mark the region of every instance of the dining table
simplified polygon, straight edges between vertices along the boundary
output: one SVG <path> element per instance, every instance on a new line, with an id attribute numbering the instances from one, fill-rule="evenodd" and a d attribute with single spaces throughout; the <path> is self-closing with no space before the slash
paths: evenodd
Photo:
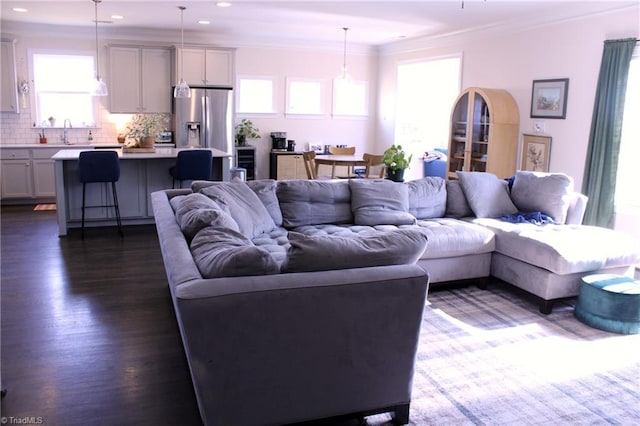
<path id="1" fill-rule="evenodd" d="M 368 161 L 365 161 L 361 155 L 339 155 L 330 154 L 326 155 L 316 155 L 314 161 L 315 159 L 315 167 L 316 175 L 318 175 L 319 165 L 327 165 L 332 167 L 331 178 L 335 178 L 335 171 L 336 167 L 345 167 L 366 166 Z"/>

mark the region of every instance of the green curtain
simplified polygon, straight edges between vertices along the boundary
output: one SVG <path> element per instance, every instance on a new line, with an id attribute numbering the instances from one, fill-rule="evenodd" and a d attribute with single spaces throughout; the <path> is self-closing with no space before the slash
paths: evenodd
<path id="1" fill-rule="evenodd" d="M 588 151 L 585 167 L 582 192 L 589 197 L 584 220 L 585 224 L 612 228 L 614 223 L 614 205 L 617 170 L 626 89 L 631 58 L 637 39 L 605 40 L 595 100 L 590 132 Z"/>

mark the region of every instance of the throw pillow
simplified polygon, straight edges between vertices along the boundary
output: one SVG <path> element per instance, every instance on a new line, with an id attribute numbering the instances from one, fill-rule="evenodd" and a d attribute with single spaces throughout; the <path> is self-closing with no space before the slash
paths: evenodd
<path id="1" fill-rule="evenodd" d="M 438 177 L 430 176 L 420 179 L 411 181 L 406 184 L 409 190 L 409 213 L 419 219 L 439 218 L 444 216 L 446 210 L 447 196 L 447 192 L 444 178 Z"/>
<path id="2" fill-rule="evenodd" d="M 481 218 L 496 218 L 506 215 L 515 214 L 518 210 L 511 200 L 507 188 L 507 182 L 499 179 L 496 175 L 485 172 L 466 172 L 458 171 L 457 175 L 466 198 L 470 206 L 476 217 Z"/>
<path id="3" fill-rule="evenodd" d="M 553 218 L 554 222 L 561 224 L 565 223 L 569 206 L 571 202 L 571 195 L 573 191 L 573 180 L 565 174 L 559 173 L 548 173 L 525 171 L 517 171 L 511 193 L 511 198 L 519 210 L 530 212 L 541 212 Z"/>
<path id="4" fill-rule="evenodd" d="M 353 212 L 355 224 L 370 226 L 386 224 L 391 225 L 398 225 L 411 224 L 415 223 L 416 218 L 408 212 L 409 204 L 409 188 L 406 184 L 384 179 L 350 179 L 349 184 L 351 192 L 351 207 Z"/>
<path id="5" fill-rule="evenodd" d="M 423 254 L 427 246 L 427 236 L 418 229 L 402 229 L 378 234 L 368 237 L 346 237 L 322 235 L 318 236 L 309 236 L 294 232 L 289 232 L 290 247 L 287 252 L 287 257 L 282 266 L 282 272 L 303 272 L 344 269 L 352 268 L 415 263 Z"/>
<path id="6" fill-rule="evenodd" d="M 190 194 L 181 197 L 178 204 L 176 203 L 177 208 L 175 214 L 176 220 L 185 236 L 187 241 L 191 241 L 198 231 L 205 227 L 212 225 L 223 226 L 238 231 L 238 225 L 233 218 L 211 199 L 201 194 Z M 173 197 L 173 200 L 180 197 Z"/>
<path id="7" fill-rule="evenodd" d="M 211 226 L 202 229 L 196 234 L 191 243 L 190 249 L 195 262 L 203 278 L 229 277 L 236 276 L 265 275 L 280 273 L 277 262 L 272 257 L 267 250 L 256 246 L 244 235 L 231 229 L 223 227 Z"/>
<path id="8" fill-rule="evenodd" d="M 467 201 L 459 181 L 457 180 L 446 180 L 446 191 L 447 195 L 446 210 L 445 217 L 459 218 L 473 216 L 473 212 L 470 207 Z"/>
<path id="9" fill-rule="evenodd" d="M 233 181 L 207 187 L 202 189 L 201 193 L 207 196 L 222 206 L 236 221 L 240 232 L 249 238 L 252 238 L 265 232 L 269 232 L 276 227 L 275 223 L 264 205 L 255 193 L 249 188 L 245 182 L 235 178 Z"/>

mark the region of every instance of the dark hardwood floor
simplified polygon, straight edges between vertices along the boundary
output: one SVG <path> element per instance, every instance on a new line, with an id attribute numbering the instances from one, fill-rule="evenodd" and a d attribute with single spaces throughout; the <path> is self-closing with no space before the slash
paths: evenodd
<path id="1" fill-rule="evenodd" d="M 88 229 L 84 241 L 74 228 L 67 237 L 58 238 L 55 211 L 33 211 L 33 206 L 2 206 L 1 211 L 1 385 L 7 392 L 1 403 L 3 417 L 18 419 L 34 417 L 46 425 L 201 425 L 187 364 L 175 318 L 154 226 L 125 227 L 125 237 L 121 239 L 115 228 Z"/>

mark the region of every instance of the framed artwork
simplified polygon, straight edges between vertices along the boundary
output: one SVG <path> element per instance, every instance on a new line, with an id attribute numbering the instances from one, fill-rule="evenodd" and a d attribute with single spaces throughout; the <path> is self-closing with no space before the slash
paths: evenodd
<path id="1" fill-rule="evenodd" d="M 549 172 L 549 167 L 551 143 L 551 137 L 546 136 L 523 134 L 523 146 L 522 155 L 521 170 L 544 172 Z"/>
<path id="2" fill-rule="evenodd" d="M 533 80 L 530 118 L 550 118 L 565 119 L 566 115 L 569 78 L 565 79 Z"/>

